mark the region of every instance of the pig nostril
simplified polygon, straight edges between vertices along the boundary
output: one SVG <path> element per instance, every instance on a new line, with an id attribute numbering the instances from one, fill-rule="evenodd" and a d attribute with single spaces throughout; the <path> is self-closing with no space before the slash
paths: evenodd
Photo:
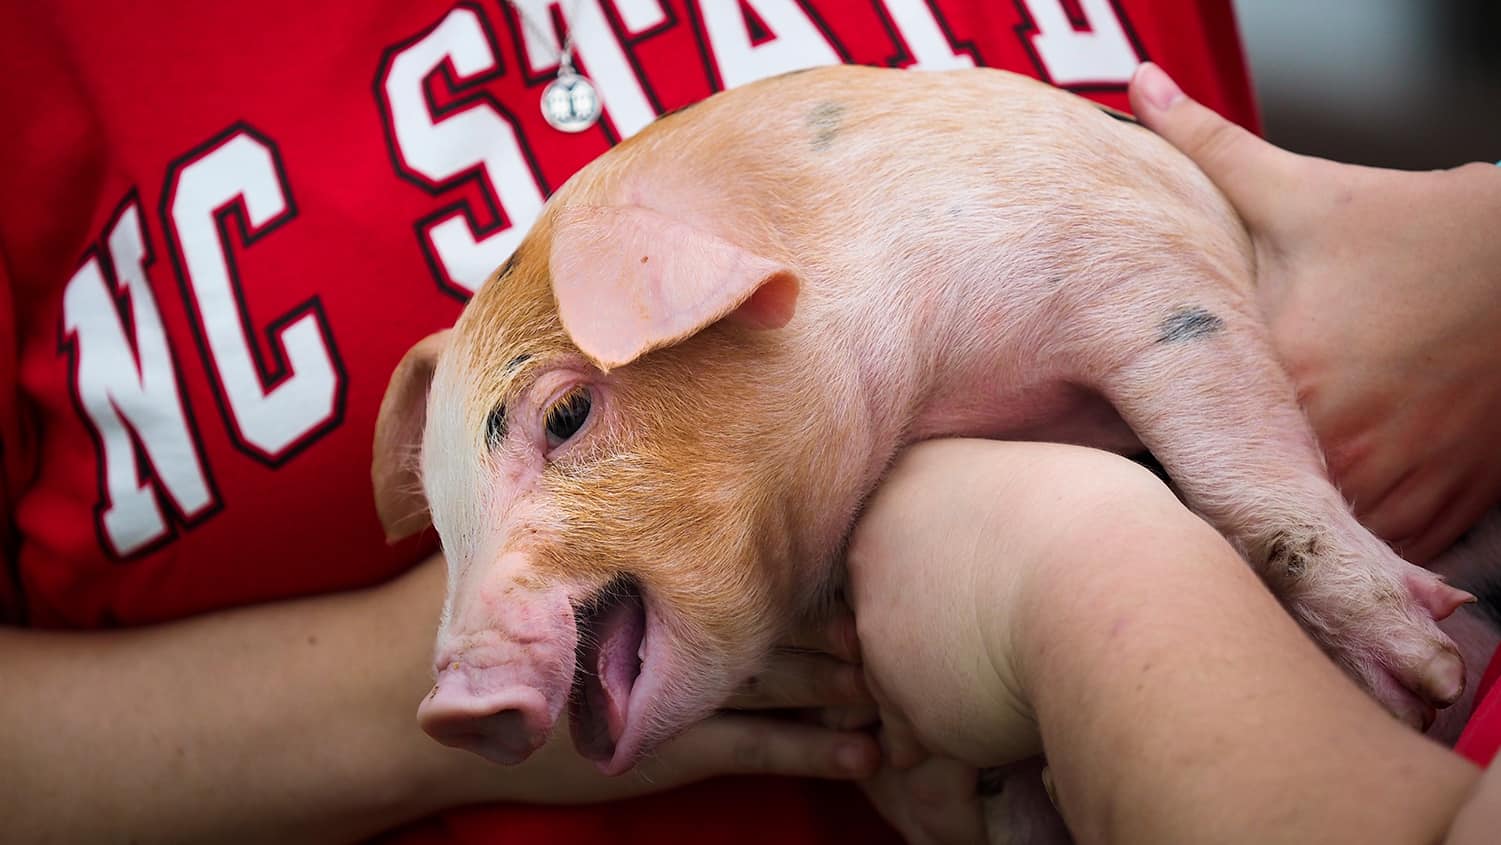
<path id="1" fill-rule="evenodd" d="M 425 723 L 424 728 L 429 735 L 444 745 L 470 751 L 498 764 L 509 765 L 522 762 L 545 741 L 545 735 L 536 736 L 527 729 L 527 713 L 516 710 L 504 710 L 487 716 L 467 717 L 453 721 L 436 720 Z"/>
<path id="2" fill-rule="evenodd" d="M 423 731 L 442 744 L 470 751 L 496 763 L 508 765 L 522 762 L 534 751 L 545 743 L 553 725 L 541 692 L 525 687 L 512 687 L 484 695 L 476 695 L 461 678 L 455 678 L 446 674 L 439 679 L 434 692 L 424 699 L 419 708 L 418 719 Z"/>

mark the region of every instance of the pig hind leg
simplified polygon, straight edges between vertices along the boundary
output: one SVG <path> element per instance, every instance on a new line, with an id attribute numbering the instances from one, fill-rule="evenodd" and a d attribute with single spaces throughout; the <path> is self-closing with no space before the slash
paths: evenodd
<path id="1" fill-rule="evenodd" d="M 1339 662 L 1395 714 L 1416 725 L 1431 718 L 1430 706 L 1445 706 L 1458 698 L 1463 686 L 1463 667 L 1456 648 L 1434 623 L 1470 597 L 1422 569 L 1405 562 L 1359 524 L 1326 473 L 1322 457 L 1287 376 L 1278 365 L 1261 322 L 1250 315 L 1250 306 L 1221 295 L 1219 305 L 1203 303 L 1216 289 L 1201 283 L 1183 287 L 1201 304 L 1179 304 L 1156 314 L 1141 313 L 1133 326 L 1115 315 L 1117 349 L 1133 350 L 1124 361 L 1114 361 L 1097 386 L 1163 465 L 1190 504 L 1229 537 L 1303 626 Z"/>

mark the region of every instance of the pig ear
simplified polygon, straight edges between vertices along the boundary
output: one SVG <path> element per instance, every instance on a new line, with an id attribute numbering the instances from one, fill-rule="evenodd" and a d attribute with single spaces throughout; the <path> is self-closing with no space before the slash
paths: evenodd
<path id="1" fill-rule="evenodd" d="M 450 331 L 446 329 L 422 339 L 406 353 L 393 373 L 379 410 L 375 431 L 371 472 L 377 511 L 388 542 L 395 542 L 424 529 L 430 522 L 427 502 L 422 489 L 417 460 L 425 421 L 428 391 L 438 356 L 447 343 Z"/>
<path id="2" fill-rule="evenodd" d="M 623 365 L 652 350 L 679 342 L 724 318 L 755 328 L 781 328 L 793 317 L 800 282 L 790 269 L 755 255 L 709 233 L 641 207 L 570 206 L 561 210 L 555 223 L 550 261 L 551 283 L 562 323 L 575 345 L 604 370 Z"/>

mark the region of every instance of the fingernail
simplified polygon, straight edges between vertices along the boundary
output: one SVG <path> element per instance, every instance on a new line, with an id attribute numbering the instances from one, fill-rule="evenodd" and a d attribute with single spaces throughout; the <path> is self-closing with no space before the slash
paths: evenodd
<path id="1" fill-rule="evenodd" d="M 1055 786 L 1050 767 L 1044 767 L 1041 772 L 1040 777 L 1046 793 L 1055 809 L 1059 809 Z"/>
<path id="2" fill-rule="evenodd" d="M 835 761 L 840 769 L 851 774 L 860 774 L 867 768 L 867 755 L 862 744 L 850 742 L 839 745 L 835 751 Z"/>
<path id="3" fill-rule="evenodd" d="M 1184 96 L 1180 88 L 1162 69 L 1153 63 L 1147 62 L 1139 66 L 1136 72 L 1137 85 L 1150 105 L 1159 110 L 1169 109 Z"/>

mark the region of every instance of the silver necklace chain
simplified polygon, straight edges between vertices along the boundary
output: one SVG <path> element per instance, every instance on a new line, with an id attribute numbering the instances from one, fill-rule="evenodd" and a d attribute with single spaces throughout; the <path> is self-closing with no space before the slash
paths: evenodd
<path id="1" fill-rule="evenodd" d="M 578 1 L 564 15 L 564 32 L 559 54 L 556 78 L 544 89 L 540 104 L 543 117 L 553 128 L 570 133 L 582 132 L 594 126 L 602 113 L 602 105 L 595 86 L 588 78 L 578 73 L 573 64 L 574 34 L 571 24 L 578 9 Z M 542 44 L 552 40 L 515 0 L 508 1 L 522 23 Z"/>
<path id="2" fill-rule="evenodd" d="M 568 25 L 574 20 L 574 16 L 578 9 L 578 4 L 574 3 L 564 15 L 565 29 L 559 57 L 559 66 L 572 69 L 572 56 L 574 45 L 573 31 Z M 509 4 L 515 12 L 525 28 L 531 32 L 538 42 L 544 44 L 554 39 L 554 34 L 546 32 L 527 14 L 520 3 L 515 0 L 509 0 Z"/>

